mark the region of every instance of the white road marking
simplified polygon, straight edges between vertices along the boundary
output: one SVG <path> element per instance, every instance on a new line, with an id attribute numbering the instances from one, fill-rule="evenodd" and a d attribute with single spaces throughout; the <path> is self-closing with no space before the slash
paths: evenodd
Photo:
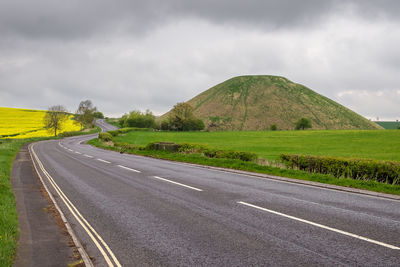
<path id="1" fill-rule="evenodd" d="M 199 191 L 203 191 L 204 190 L 194 187 L 190 186 L 180 183 L 169 180 L 161 177 L 155 176 L 153 176 L 153 178 L 161 180 L 167 182 L 182 186 L 193 190 Z"/>
<path id="2" fill-rule="evenodd" d="M 81 152 L 75 151 L 76 154 L 83 154 Z"/>
<path id="3" fill-rule="evenodd" d="M 400 247 L 398 247 L 378 241 L 369 238 L 354 234 L 334 228 L 320 224 L 306 220 L 296 217 L 282 213 L 268 209 L 248 203 L 240 201 L 237 203 L 257 209 L 288 218 L 294 220 L 312 225 L 318 227 L 338 233 L 345 235 L 365 241 L 379 245 L 385 247 L 396 250 L 400 250 Z"/>
<path id="4" fill-rule="evenodd" d="M 89 158 L 93 158 L 93 156 L 85 154 L 84 155 L 84 156 Z"/>
<path id="5" fill-rule="evenodd" d="M 72 152 L 74 151 L 71 149 L 67 149 Z"/>
<path id="6" fill-rule="evenodd" d="M 121 165 L 117 165 L 118 167 L 128 170 L 139 173 L 141 173 L 141 171 L 126 167 Z"/>
<path id="7" fill-rule="evenodd" d="M 102 238 L 93 228 L 72 203 L 64 193 L 58 186 L 55 182 L 51 175 L 47 172 L 42 163 L 39 159 L 34 150 L 34 144 L 31 148 L 33 154 L 41 170 L 60 197 L 77 221 L 83 228 L 86 231 L 97 247 L 109 266 L 115 266 L 111 260 L 102 247 L 99 243 L 99 240 L 105 248 L 113 259 L 116 266 L 120 267 L 121 265 L 116 257 L 104 240 Z M 93 236 L 96 235 L 97 239 Z M 36 163 L 35 166 L 36 169 Z"/>
<path id="8" fill-rule="evenodd" d="M 111 163 L 111 162 L 98 158 L 97 159 L 97 160 L 105 163 Z"/>

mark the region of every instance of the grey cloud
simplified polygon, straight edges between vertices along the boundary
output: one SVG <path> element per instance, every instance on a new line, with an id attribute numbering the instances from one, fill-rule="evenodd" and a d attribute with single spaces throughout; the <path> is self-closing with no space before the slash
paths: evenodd
<path id="1" fill-rule="evenodd" d="M 133 109 L 150 109 L 159 114 L 165 112 L 178 101 L 185 101 L 206 89 L 234 76 L 248 74 L 264 74 L 281 75 L 311 88 L 352 108 L 366 116 L 376 114 L 383 118 L 381 112 L 393 116 L 398 95 L 385 93 L 379 101 L 386 109 L 379 109 L 379 105 L 373 105 L 373 109 L 367 110 L 356 96 L 338 97 L 338 91 L 356 91 L 399 90 L 398 81 L 400 35 L 398 17 L 400 1 L 372 1 L 318 0 L 302 1 L 276 0 L 272 1 L 254 0 L 187 1 L 183 0 L 159 1 L 154 0 L 142 1 L 71 0 L 67 1 L 42 0 L 30 1 L 0 1 L 0 106 L 9 106 L 45 109 L 52 104 L 62 104 L 74 111 L 81 100 L 90 99 L 106 114 L 117 115 Z M 373 98 L 364 98 L 367 104 Z"/>
<path id="2" fill-rule="evenodd" d="M 385 17 L 397 18 L 400 8 L 400 2 L 388 0 L 381 1 L 309 0 L 302 1 L 282 0 L 244 0 L 204 0 L 200 1 L 176 0 L 157 0 L 135 1 L 123 0 L 119 1 L 97 0 L 86 1 L 74 0 L 63 1 L 45 0 L 28 1 L 18 0 L 0 2 L 0 32 L 2 36 L 13 35 L 29 38 L 57 38 L 65 40 L 108 34 L 108 35 L 117 34 L 121 31 L 135 35 L 145 33 L 155 27 L 159 27 L 168 21 L 184 18 L 192 17 L 220 24 L 257 27 L 268 30 L 277 28 L 310 26 L 315 25 L 332 13 L 341 12 L 350 7 L 361 16 L 372 17 Z"/>

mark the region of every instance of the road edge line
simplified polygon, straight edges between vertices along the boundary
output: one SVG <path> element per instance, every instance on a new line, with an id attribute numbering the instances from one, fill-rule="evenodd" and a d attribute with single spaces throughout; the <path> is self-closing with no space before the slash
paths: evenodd
<path id="1" fill-rule="evenodd" d="M 299 184 L 304 186 L 315 187 L 328 190 L 332 190 L 342 192 L 346 192 L 361 195 L 378 198 L 396 201 L 400 201 L 400 195 L 396 195 L 366 190 L 335 185 L 299 179 L 287 177 L 277 176 L 268 174 L 246 171 L 213 166 L 207 165 L 202 165 L 193 163 L 170 160 L 170 159 L 157 158 L 153 157 L 126 153 L 128 155 L 136 157 L 149 158 L 157 160 L 161 160 L 170 162 L 179 165 L 184 165 L 196 168 L 208 169 L 216 171 L 236 174 L 261 179 L 268 179 L 279 182 L 293 184 Z M 95 148 L 109 151 L 116 152 L 114 151 L 97 147 L 92 145 Z"/>
<path id="2" fill-rule="evenodd" d="M 92 267 L 94 267 L 93 263 L 90 258 L 88 254 L 77 237 L 74 231 L 70 225 L 64 214 L 61 210 L 59 206 L 56 202 L 53 196 L 44 182 L 42 177 L 36 166 L 36 162 L 34 160 L 32 156 L 31 150 L 32 148 L 32 144 L 30 144 L 28 148 L 29 153 L 34 167 L 37 174 L 42 184 L 53 203 L 59 213 L 62 220 L 67 229 L 67 230 L 79 252 L 83 261 L 85 264 L 85 266 Z"/>

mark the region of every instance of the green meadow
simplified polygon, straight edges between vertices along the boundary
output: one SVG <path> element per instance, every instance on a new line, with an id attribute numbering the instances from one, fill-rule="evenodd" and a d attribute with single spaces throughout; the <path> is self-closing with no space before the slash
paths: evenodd
<path id="1" fill-rule="evenodd" d="M 268 160 L 276 160 L 281 153 L 306 154 L 325 156 L 335 156 L 351 158 L 366 158 L 380 160 L 389 160 L 400 161 L 400 130 L 308 130 L 306 131 L 232 131 L 210 132 L 193 132 L 133 131 L 121 136 L 114 137 L 115 141 L 141 145 L 147 145 L 148 143 L 158 141 L 180 143 L 189 143 L 202 144 L 214 148 L 239 151 L 252 152 L 256 153 L 260 158 L 264 158 Z"/>

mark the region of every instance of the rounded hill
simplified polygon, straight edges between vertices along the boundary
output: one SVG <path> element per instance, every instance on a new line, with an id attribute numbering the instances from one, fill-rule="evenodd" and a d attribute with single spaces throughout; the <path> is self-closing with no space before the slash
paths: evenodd
<path id="1" fill-rule="evenodd" d="M 381 129 L 381 127 L 343 106 L 328 98 L 321 95 L 302 85 L 294 83 L 283 77 L 275 76 L 241 76 L 230 79 L 207 90 L 188 101 L 193 108 L 196 116 L 202 119 L 210 129 L 221 130 L 267 130 L 274 124 L 281 130 L 294 129 L 296 122 L 303 117 L 311 120 L 313 129 Z"/>

